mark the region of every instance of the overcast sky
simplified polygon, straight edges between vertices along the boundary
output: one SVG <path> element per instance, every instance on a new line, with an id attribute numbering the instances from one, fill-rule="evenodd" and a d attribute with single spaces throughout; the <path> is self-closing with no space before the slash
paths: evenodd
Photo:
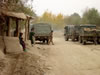
<path id="1" fill-rule="evenodd" d="M 79 13 L 81 16 L 82 14 L 85 10 L 87 8 L 93 8 L 93 7 L 99 10 L 100 12 L 100 0 L 34 0 L 33 6 L 35 11 L 38 16 L 41 16 L 47 9 L 49 12 L 53 12 L 52 13 L 57 15 L 57 14 L 61 13 L 65 15 L 69 15 L 75 12 Z"/>

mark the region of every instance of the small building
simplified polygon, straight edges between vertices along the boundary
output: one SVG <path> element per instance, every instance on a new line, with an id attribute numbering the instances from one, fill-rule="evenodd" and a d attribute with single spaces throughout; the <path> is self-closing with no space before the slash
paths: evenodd
<path id="1" fill-rule="evenodd" d="M 9 40 L 5 40 L 8 39 L 9 39 L 18 45 L 18 42 L 20 41 L 14 42 L 14 41 L 19 39 L 17 38 L 14 39 L 14 37 L 19 37 L 19 33 L 21 32 L 21 26 L 19 22 L 22 21 L 24 21 L 25 25 L 24 23 L 25 33 L 25 37 L 24 37 L 26 42 L 26 40 L 28 40 L 29 33 L 30 23 L 30 19 L 32 19 L 32 17 L 30 16 L 28 16 L 23 13 L 19 13 L 7 11 L 2 10 L 2 12 L 0 9 L 0 36 L 3 36 L 4 37 L 0 37 L 2 38 L 3 43 L 2 44 L 4 45 L 4 49 L 3 50 L 5 54 L 7 53 L 6 48 L 8 48 L 8 50 L 10 50 L 9 47 L 10 47 L 8 43 L 8 46 L 6 46 L 6 45 Z M 11 21 L 12 20 L 13 20 L 15 24 L 15 28 L 14 35 L 12 36 L 11 34 L 12 30 L 11 26 L 12 28 Z M 13 47 L 15 47 L 17 46 L 14 46 L 12 43 Z M 3 38 L 5 37 L 4 36 L 6 36 L 8 37 Z M 13 39 L 11 38 L 13 37 Z"/>

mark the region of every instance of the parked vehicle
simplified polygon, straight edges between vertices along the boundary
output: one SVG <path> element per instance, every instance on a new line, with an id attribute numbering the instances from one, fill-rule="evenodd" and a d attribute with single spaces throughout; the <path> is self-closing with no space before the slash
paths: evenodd
<path id="1" fill-rule="evenodd" d="M 78 25 L 67 25 L 66 27 L 65 25 L 64 32 L 65 40 L 68 41 L 70 39 L 72 39 L 72 41 L 78 40 L 77 41 L 79 40 L 79 32 L 80 26 Z"/>
<path id="2" fill-rule="evenodd" d="M 96 32 L 97 34 L 96 29 L 96 25 L 80 25 L 80 31 L 79 38 L 79 42 L 84 44 L 85 45 L 88 41 L 95 42 L 93 43 L 97 44 L 97 36 Z"/>
<path id="3" fill-rule="evenodd" d="M 47 42 L 47 44 L 51 36 L 50 34 L 52 30 L 51 25 L 47 23 L 38 23 L 33 25 L 32 24 L 32 28 L 34 28 L 35 36 L 35 41 L 43 41 L 45 43 L 46 40 Z"/>

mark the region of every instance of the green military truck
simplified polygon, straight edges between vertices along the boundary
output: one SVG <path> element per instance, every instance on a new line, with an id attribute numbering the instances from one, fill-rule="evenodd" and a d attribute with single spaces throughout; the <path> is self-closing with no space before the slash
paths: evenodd
<path id="1" fill-rule="evenodd" d="M 45 42 L 46 40 L 47 42 L 47 44 L 51 36 L 51 34 L 50 34 L 52 30 L 51 25 L 47 23 L 38 23 L 31 26 L 33 27 L 30 28 L 34 28 L 35 36 L 35 41 L 43 41 L 44 44 Z"/>
<path id="2" fill-rule="evenodd" d="M 97 38 L 96 25 L 80 25 L 80 31 L 79 38 L 79 42 L 83 44 L 84 45 L 89 41 L 94 43 L 97 44 Z"/>
<path id="3" fill-rule="evenodd" d="M 64 32 L 65 40 L 68 41 L 70 39 L 72 39 L 72 41 L 78 40 L 77 41 L 79 40 L 79 32 L 80 26 L 78 25 L 67 25 L 66 27 L 65 25 Z"/>

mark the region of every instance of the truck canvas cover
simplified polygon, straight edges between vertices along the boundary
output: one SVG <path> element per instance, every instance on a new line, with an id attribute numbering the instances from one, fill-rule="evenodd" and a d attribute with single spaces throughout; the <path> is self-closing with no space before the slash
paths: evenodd
<path id="1" fill-rule="evenodd" d="M 37 23 L 39 24 L 34 24 L 32 27 L 34 28 L 35 36 L 49 36 L 51 32 L 51 25 L 47 23 Z"/>

